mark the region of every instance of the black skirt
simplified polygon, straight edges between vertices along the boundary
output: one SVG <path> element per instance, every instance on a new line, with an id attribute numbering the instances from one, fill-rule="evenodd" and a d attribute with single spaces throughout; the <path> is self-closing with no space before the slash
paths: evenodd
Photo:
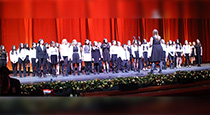
<path id="1" fill-rule="evenodd" d="M 72 60 L 73 58 L 72 63 L 80 63 L 79 54 L 77 53 L 73 53 L 72 58 L 73 56 Z"/>
<path id="2" fill-rule="evenodd" d="M 135 53 L 135 59 L 138 59 L 139 58 L 139 54 L 138 51 L 133 52 Z"/>
<path id="3" fill-rule="evenodd" d="M 103 61 L 110 61 L 110 56 L 109 52 L 103 52 Z"/>
<path id="4" fill-rule="evenodd" d="M 56 65 L 57 63 L 57 55 L 51 55 L 51 63 Z"/>
<path id="5" fill-rule="evenodd" d="M 30 63 L 29 56 L 27 55 L 25 59 L 25 63 Z"/>
<path id="6" fill-rule="evenodd" d="M 162 59 L 163 55 L 163 50 L 161 45 L 159 44 L 155 44 L 157 45 L 153 45 L 152 49 L 151 60 L 149 61 L 154 62 L 158 62 L 162 61 L 163 57 Z"/>
<path id="7" fill-rule="evenodd" d="M 181 52 L 177 52 L 177 56 L 178 55 L 177 57 L 183 57 L 181 55 Z"/>

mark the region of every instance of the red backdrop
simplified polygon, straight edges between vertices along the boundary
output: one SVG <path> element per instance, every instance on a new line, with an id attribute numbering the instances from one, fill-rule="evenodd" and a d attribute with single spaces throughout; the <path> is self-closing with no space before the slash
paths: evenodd
<path id="1" fill-rule="evenodd" d="M 209 40 L 210 27 L 209 18 L 203 19 L 151 19 L 139 18 L 141 19 L 131 18 L 85 18 L 74 18 L 70 19 L 54 18 L 14 18 L 5 18 L 0 21 L 1 26 L 0 29 L 1 30 L 0 35 L 1 35 L 0 44 L 4 44 L 8 52 L 11 50 L 12 45 L 16 45 L 18 47 L 19 43 L 29 43 L 31 47 L 32 42 L 38 42 L 39 39 L 42 38 L 47 42 L 53 41 L 60 42 L 63 38 L 67 38 L 70 43 L 74 38 L 83 43 L 87 38 L 93 41 L 102 41 L 105 37 L 110 41 L 114 39 L 121 41 L 122 43 L 126 43 L 130 38 L 132 41 L 132 36 L 140 36 L 142 40 L 145 37 L 148 41 L 152 34 L 152 29 L 158 29 L 160 34 L 166 41 L 171 40 L 175 40 L 179 38 L 182 43 L 184 43 L 184 40 L 195 41 L 196 39 L 200 39 L 204 49 L 203 60 L 205 62 L 210 62 L 210 51 L 209 53 L 210 45 L 210 38 Z M 7 66 L 11 67 L 10 62 Z"/>

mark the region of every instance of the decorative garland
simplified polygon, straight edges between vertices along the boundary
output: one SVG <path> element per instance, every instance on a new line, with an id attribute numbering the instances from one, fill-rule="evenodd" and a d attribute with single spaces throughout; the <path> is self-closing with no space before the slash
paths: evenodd
<path id="1" fill-rule="evenodd" d="M 40 95 L 37 93 L 42 93 L 44 89 L 48 89 L 54 93 L 53 95 L 64 95 L 77 96 L 81 93 L 87 92 L 100 91 L 121 90 L 123 85 L 124 85 L 128 88 L 132 85 L 136 85 L 137 87 L 138 88 L 152 86 L 158 86 L 172 84 L 179 84 L 192 83 L 198 81 L 210 79 L 210 70 L 205 70 L 201 71 L 192 71 L 186 72 L 188 71 L 181 71 L 183 72 L 178 71 L 172 74 L 162 75 L 164 74 L 150 74 L 144 77 L 140 77 L 136 76 L 132 77 L 119 77 L 112 79 L 104 79 L 100 80 L 98 79 L 83 81 L 70 81 L 62 82 L 58 81 L 54 82 L 45 82 L 34 84 L 22 84 L 21 87 L 21 94 L 26 96 L 29 95 Z"/>

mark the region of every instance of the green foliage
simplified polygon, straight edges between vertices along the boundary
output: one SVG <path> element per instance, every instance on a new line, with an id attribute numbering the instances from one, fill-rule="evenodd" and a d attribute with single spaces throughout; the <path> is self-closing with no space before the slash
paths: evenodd
<path id="1" fill-rule="evenodd" d="M 132 76 L 134 77 L 117 77 L 113 79 L 104 79 L 100 80 L 98 79 L 83 81 L 69 81 L 63 82 L 59 81 L 53 82 L 45 82 L 33 84 L 22 84 L 21 87 L 21 93 L 24 95 L 29 95 L 34 91 L 38 90 L 49 89 L 56 92 L 57 91 L 62 90 L 66 91 L 67 89 L 71 89 L 75 91 L 84 92 L 88 92 L 98 90 L 109 90 L 116 86 L 120 84 L 129 84 L 133 83 L 138 84 L 139 88 L 143 87 L 154 86 L 159 86 L 171 84 L 176 84 L 189 83 L 198 81 L 202 80 L 206 80 L 210 78 L 210 70 L 204 70 L 202 71 L 178 71 L 172 74 L 163 75 L 163 74 L 156 75 L 156 74 L 151 75 L 151 74 L 148 75 L 144 77 Z"/>

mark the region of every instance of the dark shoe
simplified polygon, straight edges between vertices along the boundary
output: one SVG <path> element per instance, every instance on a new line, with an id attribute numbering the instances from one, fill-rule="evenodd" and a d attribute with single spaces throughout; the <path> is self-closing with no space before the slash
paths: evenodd
<path id="1" fill-rule="evenodd" d="M 159 70 L 158 73 L 162 73 L 162 70 Z"/>

